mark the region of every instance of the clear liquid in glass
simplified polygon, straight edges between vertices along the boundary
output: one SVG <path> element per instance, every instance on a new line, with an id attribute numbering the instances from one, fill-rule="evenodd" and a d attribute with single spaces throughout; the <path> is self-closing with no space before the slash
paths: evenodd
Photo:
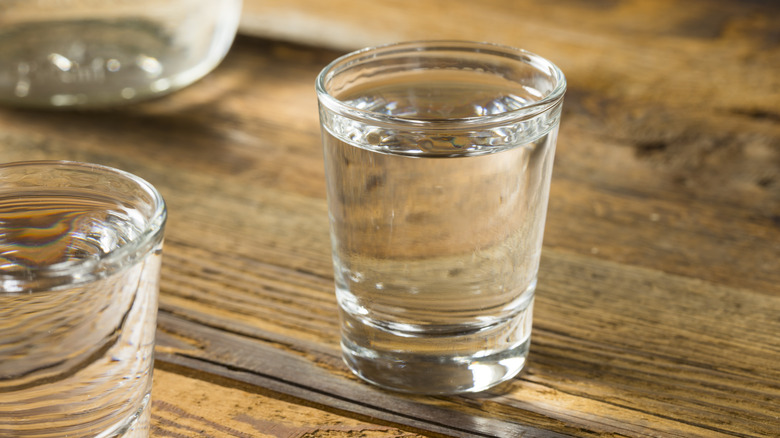
<path id="1" fill-rule="evenodd" d="M 149 434 L 150 398 L 159 270 L 161 254 L 159 246 L 147 256 L 129 265 L 118 265 L 102 270 L 88 267 L 119 247 L 136 238 L 143 226 L 140 212 L 97 195 L 89 196 L 64 190 L 25 193 L 21 191 L 0 196 L 0 354 L 0 436 L 27 437 L 145 437 Z M 40 272 L 45 268 L 73 272 L 72 278 L 48 290 L 28 290 L 18 279 L 25 272 Z"/>
<path id="2" fill-rule="evenodd" d="M 530 342 L 533 300 L 540 255 L 557 129 L 557 124 L 538 118 L 508 126 L 421 133 L 361 123 L 324 114 L 324 148 L 336 288 L 342 318 L 342 345 L 346 361 L 359 376 L 381 386 L 408 392 L 447 393 L 482 390 L 517 374 L 524 365 Z M 519 86 L 509 88 L 501 80 L 459 71 L 441 71 L 436 78 L 429 73 L 423 82 L 415 73 L 397 74 L 390 80 L 372 82 L 337 98 L 352 106 L 383 114 L 442 121 L 503 113 L 527 106 L 536 96 Z"/>

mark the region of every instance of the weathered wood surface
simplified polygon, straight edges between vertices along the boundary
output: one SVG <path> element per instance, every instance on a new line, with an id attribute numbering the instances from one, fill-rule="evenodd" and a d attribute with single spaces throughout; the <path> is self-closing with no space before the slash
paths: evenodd
<path id="1" fill-rule="evenodd" d="M 218 70 L 190 88 L 160 100 L 122 110 L 86 113 L 53 113 L 0 109 L 0 160 L 73 159 L 117 166 L 146 178 L 161 190 L 170 208 L 163 270 L 153 436 L 523 436 L 775 437 L 780 435 L 780 36 L 780 6 L 771 2 L 652 2 L 603 0 L 587 2 L 421 2 L 401 1 L 369 3 L 249 0 L 243 29 L 256 35 L 291 38 L 310 47 L 242 36 Z M 553 178 L 529 365 L 520 377 L 484 395 L 453 397 L 415 397 L 392 394 L 358 382 L 340 361 L 320 141 L 313 81 L 318 70 L 345 49 L 396 40 L 437 37 L 489 40 L 524 47 L 548 57 L 563 68 L 569 81 Z"/>
<path id="2" fill-rule="evenodd" d="M 193 375 L 190 370 L 163 365 L 155 370 L 153 396 L 152 437 L 166 437 L 170 438 L 193 437 L 281 438 L 315 436 L 357 436 L 369 438 L 389 437 L 412 438 L 422 436 L 416 433 L 400 430 L 392 426 L 363 421 L 324 411 L 293 401 L 288 401 L 276 394 L 270 394 L 256 387 L 216 378 L 199 373 Z"/>

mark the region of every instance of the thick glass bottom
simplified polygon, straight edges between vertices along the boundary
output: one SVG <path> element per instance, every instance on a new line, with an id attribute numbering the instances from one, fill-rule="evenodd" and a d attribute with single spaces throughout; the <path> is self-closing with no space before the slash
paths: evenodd
<path id="1" fill-rule="evenodd" d="M 355 374 L 368 382 L 390 390 L 419 394 L 441 395 L 483 391 L 515 377 L 522 369 L 525 364 L 530 342 L 528 340 L 512 349 L 500 352 L 489 356 L 476 358 L 464 357 L 447 357 L 394 353 L 382 353 L 363 349 L 347 343 L 342 343 L 344 360 Z"/>
<path id="2" fill-rule="evenodd" d="M 525 365 L 530 345 L 530 326 L 532 305 L 511 318 L 477 331 L 449 335 L 399 332 L 364 324 L 357 331 L 355 326 L 361 319 L 342 314 L 347 329 L 342 334 L 342 351 L 345 362 L 356 375 L 371 383 L 390 390 L 409 393 L 437 395 L 484 391 L 516 376 Z M 358 338 L 349 336 L 360 332 Z"/>
<path id="3" fill-rule="evenodd" d="M 96 438 L 147 438 L 150 432 L 151 416 L 151 404 L 150 402 L 151 394 L 146 394 L 142 401 L 141 407 L 133 414 L 115 426 L 97 436 Z"/>

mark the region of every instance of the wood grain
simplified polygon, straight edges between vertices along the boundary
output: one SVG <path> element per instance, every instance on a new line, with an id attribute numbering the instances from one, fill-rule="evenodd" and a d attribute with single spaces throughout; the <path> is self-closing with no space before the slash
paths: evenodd
<path id="1" fill-rule="evenodd" d="M 222 364 L 221 374 L 241 370 L 255 380 L 258 375 L 284 382 L 294 381 L 312 393 L 301 394 L 301 387 L 276 389 L 320 403 L 360 412 L 366 405 L 384 409 L 370 415 L 408 425 L 413 420 L 396 418 L 412 411 L 423 417 L 429 430 L 462 436 L 487 432 L 486 436 L 514 436 L 530 425 L 569 434 L 603 433 L 623 426 L 625 435 L 698 436 L 727 436 L 743 430 L 750 436 L 771 436 L 780 426 L 776 415 L 780 393 L 779 351 L 773 344 L 780 327 L 776 317 L 776 301 L 763 294 L 713 285 L 644 269 L 630 269 L 607 262 L 595 262 L 583 257 L 549 252 L 543 262 L 548 269 L 540 282 L 534 325 L 534 341 L 529 367 L 521 377 L 491 393 L 491 397 L 458 397 L 413 400 L 434 407 L 447 406 L 446 413 L 405 405 L 410 398 L 389 395 L 379 398 L 378 390 L 356 383 L 340 360 L 335 338 L 328 344 L 311 345 L 280 329 L 276 334 L 234 321 L 227 322 L 203 309 L 166 307 L 174 314 L 162 316 L 161 329 L 200 347 L 166 352 L 190 361 Z M 197 326 L 214 327 L 237 335 L 230 344 L 211 330 L 201 331 Z M 586 411 L 589 428 L 573 429 L 566 427 Z M 593 290 L 583 294 L 582 281 L 589 281 L 609 292 Z M 435 428 L 446 415 L 451 430 Z M 729 319 L 756 322 L 755 326 L 729 323 Z M 475 408 L 479 412 L 480 424 L 472 429 Z M 338 401 L 321 401 L 322 394 L 338 397 Z M 183 316 L 199 324 L 177 322 Z M 162 360 L 176 362 L 176 357 L 162 356 Z M 723 308 L 735 309 L 727 316 Z M 635 430 L 639 417 L 643 426 Z M 334 330 L 322 324 L 323 331 Z"/>
<path id="2" fill-rule="evenodd" d="M 422 436 L 387 426 L 364 422 L 330 412 L 319 411 L 314 408 L 297 403 L 293 403 L 260 393 L 251 387 L 217 379 L 204 379 L 203 375 L 192 376 L 188 371 L 177 368 L 159 368 L 155 370 L 152 409 L 152 436 L 176 438 L 194 436 L 217 438 L 227 437 L 248 438 L 282 438 L 312 436 L 344 436 L 413 438 Z"/>
<path id="3" fill-rule="evenodd" d="M 385 436 L 780 437 L 780 109 L 780 7 L 770 2 L 641 1 L 541 2 L 383 2 L 357 8 L 344 1 L 330 3 L 247 1 L 244 31 L 268 38 L 290 38 L 303 45 L 241 36 L 221 66 L 198 83 L 167 98 L 119 110 L 81 113 L 0 110 L 0 160 L 71 159 L 112 165 L 142 176 L 161 189 L 170 209 L 163 266 L 155 408 L 155 436 L 258 436 Z M 313 82 L 320 68 L 347 49 L 394 40 L 436 37 L 488 40 L 529 48 L 561 65 L 569 80 L 553 177 L 529 365 L 520 377 L 486 394 L 454 397 L 409 397 L 382 391 L 359 382 L 340 361 L 320 136 Z"/>

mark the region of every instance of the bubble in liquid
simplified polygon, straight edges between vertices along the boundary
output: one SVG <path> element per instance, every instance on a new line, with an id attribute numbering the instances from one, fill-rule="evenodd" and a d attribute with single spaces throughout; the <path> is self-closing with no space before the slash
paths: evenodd
<path id="1" fill-rule="evenodd" d="M 144 55 L 139 55 L 136 60 L 136 64 L 143 70 L 151 77 L 159 76 L 162 72 L 163 68 L 159 61 L 156 58 Z"/>
<path id="2" fill-rule="evenodd" d="M 121 64 L 119 60 L 115 59 L 111 58 L 113 59 L 109 59 L 106 63 L 106 67 L 108 71 L 112 72 L 116 72 L 120 70 L 121 68 Z"/>
<path id="3" fill-rule="evenodd" d="M 51 53 L 47 58 L 53 65 L 63 72 L 70 71 L 73 66 L 73 64 L 70 59 L 60 54 L 56 53 Z"/>

